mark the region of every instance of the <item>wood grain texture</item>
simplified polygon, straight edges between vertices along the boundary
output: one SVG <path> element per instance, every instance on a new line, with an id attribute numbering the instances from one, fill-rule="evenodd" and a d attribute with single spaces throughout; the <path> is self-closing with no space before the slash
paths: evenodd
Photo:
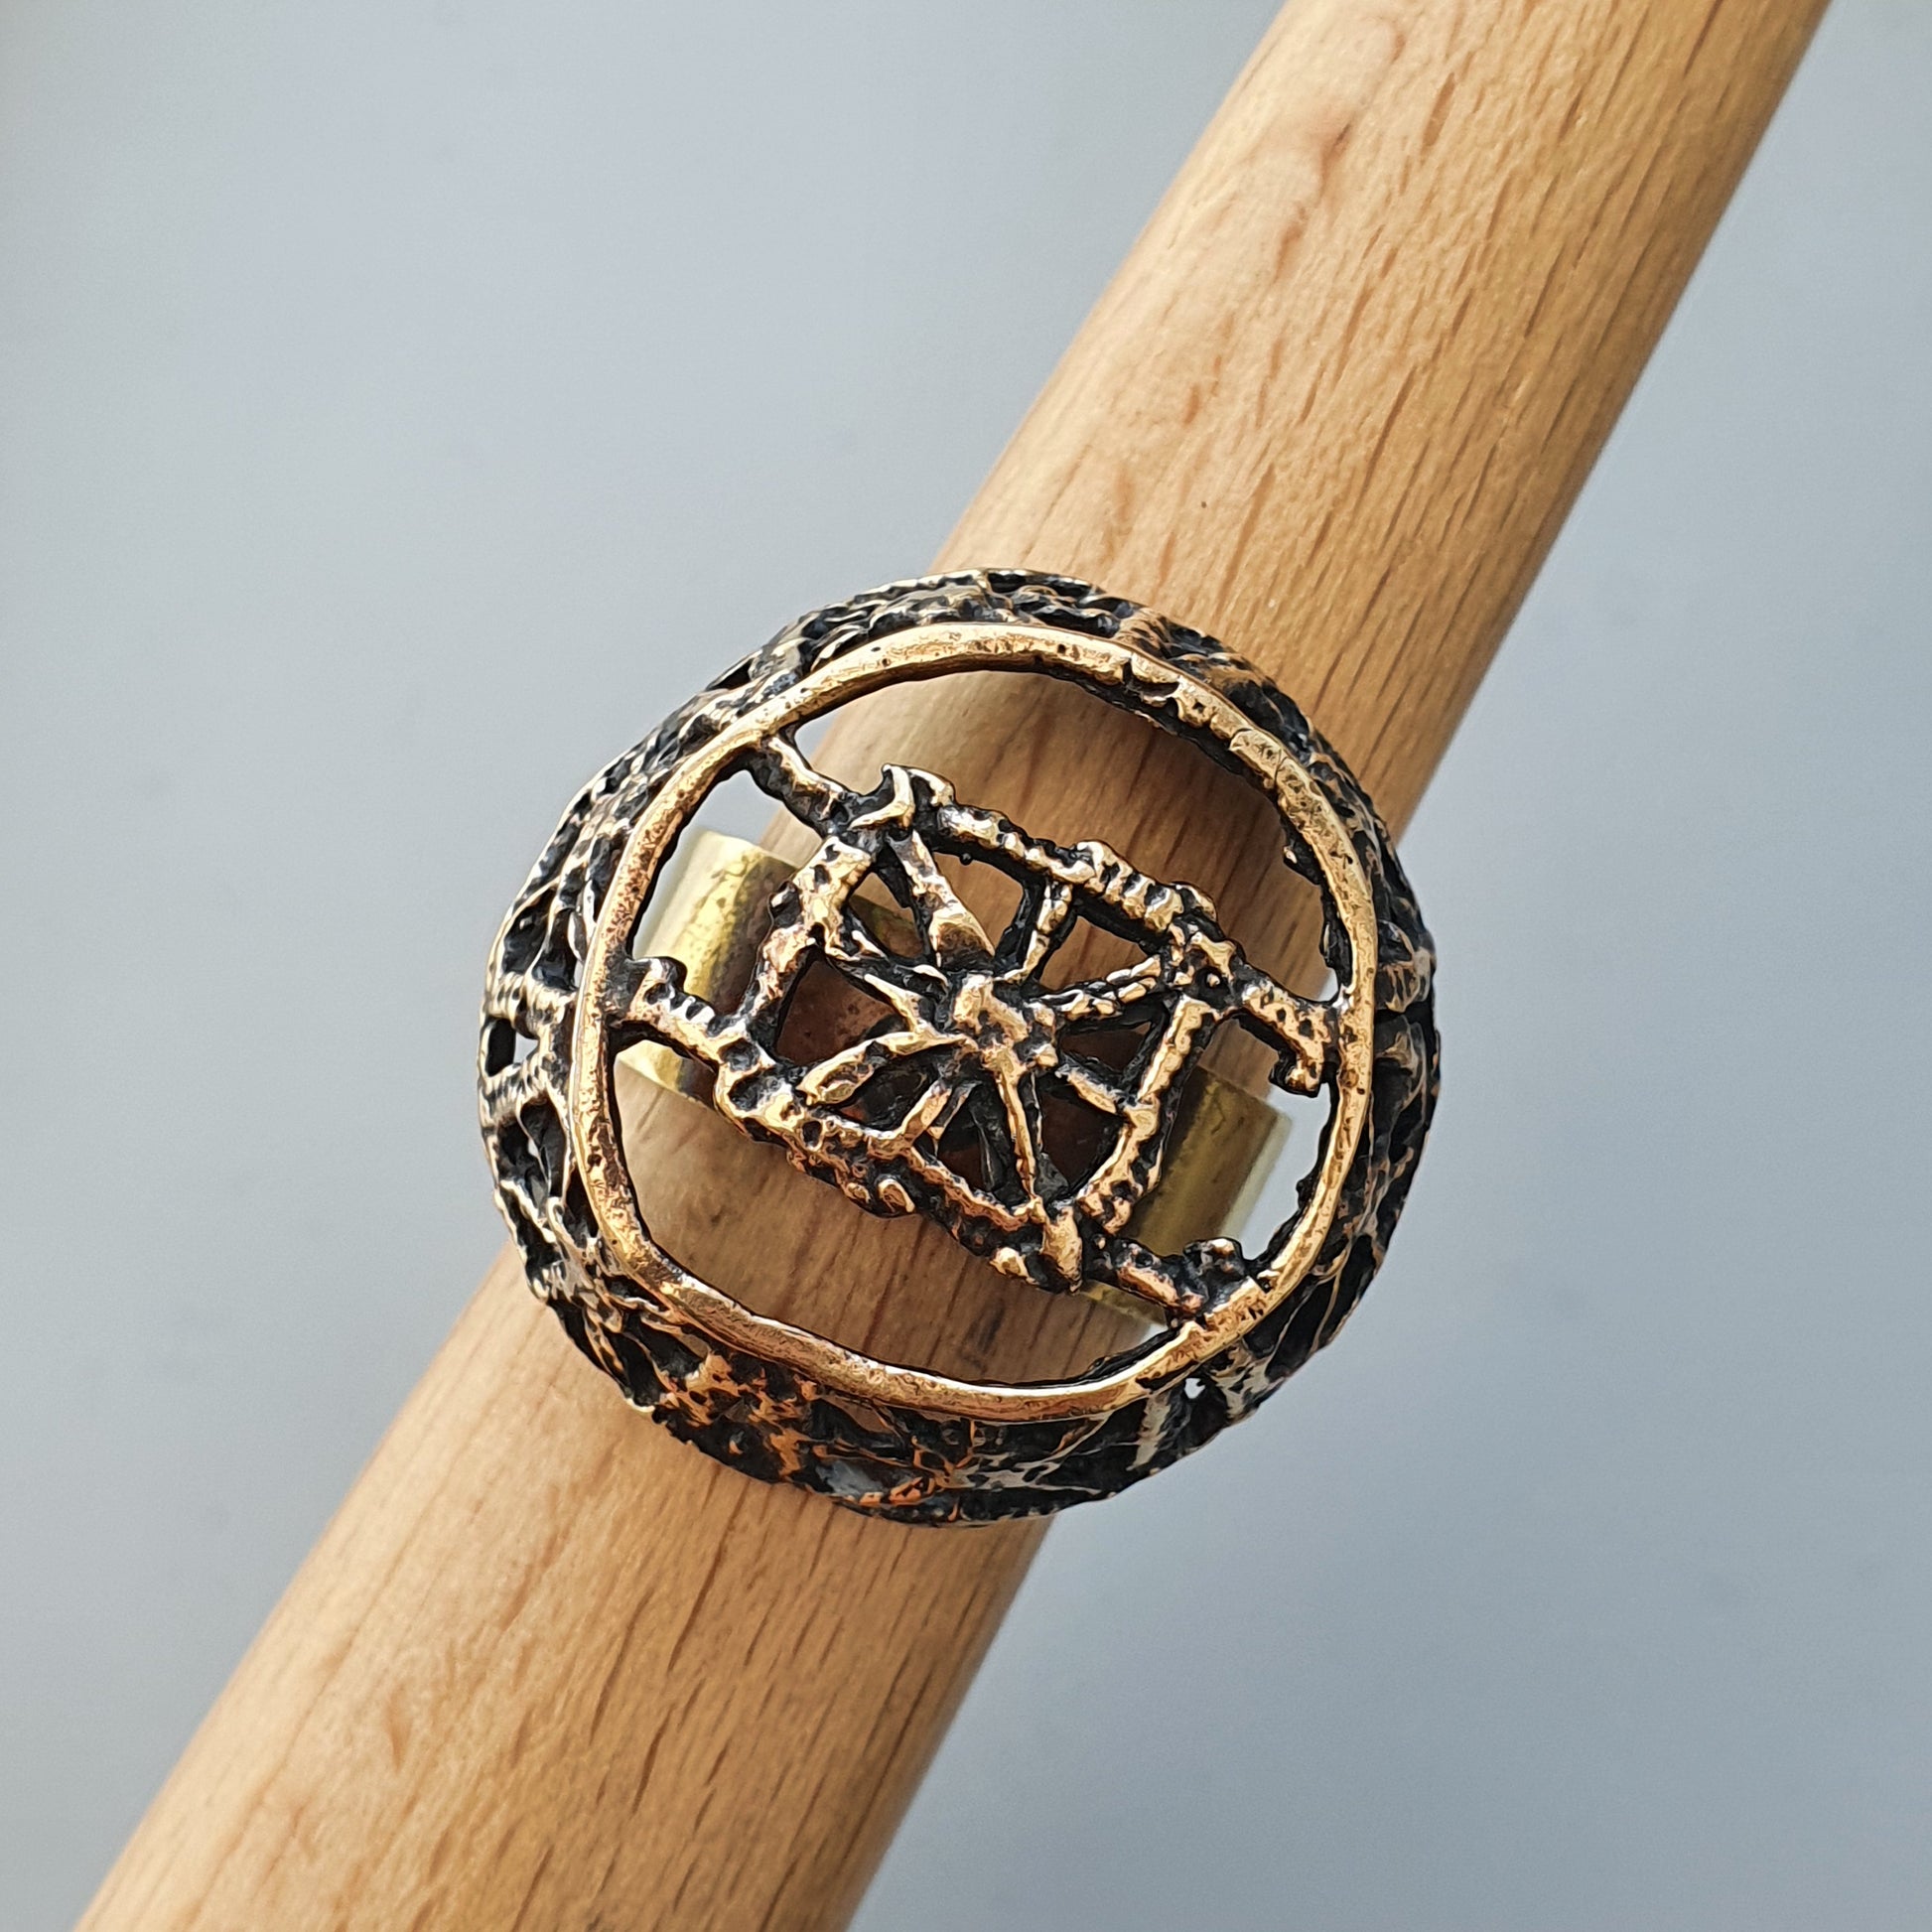
<path id="1" fill-rule="evenodd" d="M 1815 0 L 1308 0 L 1283 14 L 944 551 L 945 565 L 1021 563 L 1077 574 L 1220 636 L 1298 695 L 1397 825 L 1407 818 L 1780 94 L 1820 9 Z M 649 1928 L 798 1932 L 844 1923 L 1037 1542 L 1033 1526 L 941 1533 L 868 1521 L 729 1473 L 628 1414 L 502 1264 L 481 1291 L 166 1786 L 84 1921 L 92 1932 Z M 786 1279 L 785 1307 L 882 1346 L 1044 1372 L 1081 1353 L 1106 1315 L 1005 1287 L 922 1230 L 866 1221 L 830 1191 L 722 1142 L 704 1114 L 673 1100 L 630 1123 L 647 1205 L 677 1251 L 729 1287 Z M 1223 778 L 1056 689 L 1017 680 L 877 698 L 840 729 L 836 757 L 861 769 L 888 745 L 1048 836 L 1105 834 L 1146 869 L 1206 887 L 1260 953 L 1293 951 L 1291 924 L 1268 911 L 1279 872 L 1252 805 Z M 752 1194 L 721 1213 L 727 1173 Z"/>

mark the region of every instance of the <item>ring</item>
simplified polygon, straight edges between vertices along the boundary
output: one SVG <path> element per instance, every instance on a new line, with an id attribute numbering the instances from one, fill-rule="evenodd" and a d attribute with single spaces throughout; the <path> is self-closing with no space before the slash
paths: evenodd
<path id="1" fill-rule="evenodd" d="M 1285 695 L 1213 640 L 1071 579 L 986 570 L 888 586 L 802 619 L 717 680 L 596 778 L 569 809 L 501 927 L 487 970 L 480 1066 L 480 1111 L 498 1201 L 536 1291 L 633 1405 L 733 1467 L 901 1521 L 951 1524 L 1032 1515 L 1111 1494 L 1173 1462 L 1249 1413 L 1335 1332 L 1376 1271 L 1411 1181 L 1437 1096 L 1433 946 L 1386 830 L 1348 771 Z M 998 1384 L 903 1367 L 755 1311 L 694 1275 L 653 1241 L 622 1154 L 616 1096 L 618 1061 L 640 1050 L 681 1060 L 720 1115 L 875 1214 L 925 1216 L 1001 1273 L 1044 1291 L 1123 1297 L 1154 1324 L 1139 1345 L 1052 1382 Z M 942 775 L 889 763 L 865 791 L 818 771 L 798 746 L 801 729 L 884 685 L 968 671 L 1032 672 L 1065 680 L 1189 744 L 1260 790 L 1278 812 L 1285 864 L 1319 893 L 1328 997 L 1301 998 L 1250 961 L 1192 886 L 1150 878 L 1098 839 L 1060 847 L 954 793 Z M 1255 1256 L 1223 1234 L 1163 1251 L 1141 1238 L 1187 1094 L 1199 1091 L 1202 1054 L 1225 1027 L 1261 1041 L 1281 1091 L 1327 1098 L 1327 1120 L 1294 1211 Z M 685 962 L 648 949 L 652 895 L 713 788 L 743 773 L 805 825 L 817 847 L 770 892 L 742 986 L 698 990 Z M 791 1010 L 806 975 L 828 969 L 878 1015 L 857 1037 L 802 1039 Z M 1049 962 L 1078 920 L 1116 936 L 1139 956 L 1104 976 L 1055 985 Z M 942 863 L 991 867 L 1017 891 L 1016 910 L 996 932 L 966 906 Z M 1101 1132 L 1082 1161 L 1056 1151 L 1052 1114 L 1069 1103 Z"/>

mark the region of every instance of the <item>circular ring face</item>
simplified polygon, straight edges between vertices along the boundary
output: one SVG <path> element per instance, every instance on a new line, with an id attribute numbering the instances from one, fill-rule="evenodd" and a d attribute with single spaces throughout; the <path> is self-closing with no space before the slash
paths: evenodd
<path id="1" fill-rule="evenodd" d="M 640 814 L 592 931 L 572 1052 L 569 1129 L 595 1217 L 622 1274 L 654 1289 L 726 1345 L 759 1353 L 840 1396 L 1011 1424 L 1103 1415 L 1153 1382 L 1192 1368 L 1258 1320 L 1296 1284 L 1326 1234 L 1363 1126 L 1370 1069 L 1376 933 L 1367 876 L 1333 809 L 1285 747 L 1210 688 L 1114 638 L 1085 638 L 1025 624 L 926 623 L 858 648 L 742 715 L 682 761 Z M 618 1050 L 642 1035 L 686 1051 L 712 1068 L 720 1110 L 888 1212 L 927 1210 L 1008 1272 L 1066 1290 L 1093 1279 L 1137 1294 L 1173 1323 L 1127 1361 L 1071 1382 L 1014 1387 L 966 1381 L 887 1363 L 754 1311 L 688 1273 L 648 1237 L 623 1157 L 611 1069 Z M 1330 1003 L 1304 1002 L 1250 965 L 1221 931 L 1201 895 L 1145 878 L 1098 843 L 1072 851 L 1040 846 L 997 814 L 959 804 L 933 775 L 889 765 L 879 790 L 859 797 L 813 770 L 797 751 L 794 733 L 834 707 L 898 680 L 987 669 L 1056 674 L 1150 718 L 1167 708 L 1225 750 L 1276 801 L 1289 849 L 1310 852 L 1347 940 L 1346 980 Z M 1215 1292 L 1191 1257 L 1157 1258 L 1110 1241 L 1158 1172 L 1158 1153 L 1185 1074 L 1222 1021 L 1249 1027 L 1279 1054 L 1304 1093 L 1331 1080 L 1339 1098 L 1311 1198 L 1260 1265 Z M 633 962 L 630 949 L 651 888 L 676 839 L 717 783 L 742 769 L 815 825 L 822 843 L 794 880 L 796 910 L 768 938 L 743 1007 L 725 1021 L 686 997 L 672 961 Z M 1119 1130 L 1107 1155 L 1079 1189 L 1044 1182 L 1035 1133 L 1039 1084 L 1082 1066 L 1058 1045 L 1071 1024 L 1146 1010 L 1157 1013 L 1160 1035 L 1130 1084 L 1083 1075 Z M 896 1025 L 828 1061 L 794 1071 L 772 1049 L 788 998 L 806 962 L 827 957 L 890 1003 Z M 1051 938 L 1094 912 L 1153 949 L 1133 973 L 1048 991 L 1040 977 Z M 1012 865 L 1023 884 L 1025 915 L 1006 944 L 980 931 L 934 862 L 935 849 Z M 1001 1099 L 1000 1164 L 1012 1185 L 973 1186 L 938 1156 L 944 1127 L 979 1086 Z M 909 964 L 870 943 L 852 902 L 857 889 L 884 869 L 924 928 L 924 957 Z M 850 1119 L 842 1107 L 903 1060 L 915 1062 L 915 1088 L 878 1124 Z"/>
<path id="2" fill-rule="evenodd" d="M 1338 1326 L 1378 1263 L 1434 1106 L 1436 1057 L 1430 943 L 1384 832 L 1349 776 L 1286 698 L 1212 642 L 1086 587 L 1013 571 L 894 586 L 806 619 L 723 678 L 603 774 L 569 813 L 498 937 L 485 1004 L 482 1109 L 499 1196 L 533 1279 L 582 1346 L 641 1408 L 752 1474 L 798 1481 L 858 1507 L 927 1522 L 1034 1513 L 1116 1489 L 1184 1452 L 1251 1408 Z M 1000 1271 L 1052 1292 L 1098 1284 L 1139 1300 L 1157 1326 L 1145 1345 L 1069 1379 L 1022 1386 L 973 1381 L 889 1363 L 753 1311 L 695 1276 L 652 1240 L 622 1154 L 613 1069 L 617 1053 L 643 1040 L 687 1056 L 709 1072 L 717 1110 L 875 1213 L 923 1213 Z M 1099 840 L 1060 848 L 953 791 L 940 774 L 889 764 L 863 793 L 816 770 L 797 747 L 800 728 L 890 682 L 992 669 L 1053 675 L 1184 739 L 1261 789 L 1279 814 L 1285 862 L 1319 890 L 1332 996 L 1303 1000 L 1247 959 L 1193 887 L 1147 877 Z M 1298 1209 L 1253 1260 L 1224 1237 L 1159 1256 L 1132 1239 L 1130 1216 L 1157 1179 L 1184 1081 L 1223 1025 L 1264 1041 L 1285 1091 L 1330 1094 L 1329 1122 Z M 678 962 L 635 951 L 650 893 L 681 834 L 718 783 L 745 772 L 812 829 L 817 849 L 771 899 L 771 923 L 740 998 L 722 1010 L 686 990 Z M 884 1015 L 859 1037 L 800 1058 L 784 1025 L 802 975 L 829 967 Z M 1106 976 L 1055 985 L 1048 962 L 1080 919 L 1128 941 L 1139 957 Z M 983 927 L 949 885 L 941 858 L 994 867 L 1013 883 L 1018 907 L 1000 932 Z M 1092 1160 L 1063 1173 L 1044 1123 L 1069 1101 L 1102 1127 Z M 897 900 L 914 939 L 891 950 L 870 932 L 860 894 Z M 1090 1038 L 1108 1029 L 1132 1048 L 1095 1058 Z"/>

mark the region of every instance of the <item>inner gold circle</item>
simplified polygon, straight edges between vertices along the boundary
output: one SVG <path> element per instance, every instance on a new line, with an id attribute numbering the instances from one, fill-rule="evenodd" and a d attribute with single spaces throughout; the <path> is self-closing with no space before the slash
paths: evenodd
<path id="1" fill-rule="evenodd" d="M 1107 1414 L 1215 1355 L 1277 1306 L 1308 1273 L 1331 1225 L 1366 1116 L 1373 1045 L 1376 928 L 1369 882 L 1344 826 L 1311 776 L 1282 743 L 1210 686 L 1128 642 L 1024 625 L 936 622 L 855 647 L 733 722 L 679 762 L 637 819 L 592 932 L 573 1035 L 569 1112 L 575 1154 L 595 1219 L 621 1274 L 658 1294 L 722 1346 L 780 1364 L 830 1392 L 852 1399 L 988 1422 L 1049 1421 Z M 608 1022 L 603 997 L 614 959 L 624 955 L 658 872 L 686 824 L 732 761 L 774 733 L 793 729 L 890 682 L 989 669 L 1054 675 L 1125 697 L 1126 708 L 1157 721 L 1162 713 L 1219 740 L 1311 852 L 1349 942 L 1351 971 L 1332 999 L 1337 1054 L 1334 1107 L 1319 1174 L 1289 1238 L 1270 1264 L 1202 1317 L 1180 1324 L 1109 1372 L 1035 1384 L 982 1383 L 882 1361 L 798 1326 L 757 1313 L 697 1277 L 657 1246 L 644 1227 L 615 1114 Z"/>

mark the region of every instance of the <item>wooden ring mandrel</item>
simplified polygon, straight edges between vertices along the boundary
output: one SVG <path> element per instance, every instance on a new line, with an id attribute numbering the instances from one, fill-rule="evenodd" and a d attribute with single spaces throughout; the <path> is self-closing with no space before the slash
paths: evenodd
<path id="1" fill-rule="evenodd" d="M 1213 631 L 1302 698 L 1401 832 L 1762 133 L 1823 8 L 1820 0 L 1660 0 L 1473 8 L 1441 0 L 1295 0 L 1279 17 L 934 565 L 1010 558 L 1099 581 Z M 104 1881 L 85 1932 L 494 1932 L 597 1923 L 647 1932 L 827 1932 L 846 1923 L 1039 1542 L 1037 1522 L 936 1537 L 742 1480 L 647 1428 L 572 1352 L 507 1254 L 487 1277 Z M 944 762 L 963 786 L 988 769 L 1019 780 L 1026 822 L 1047 830 L 1064 734 L 1016 771 L 1014 706 L 992 698 L 891 720 L 894 755 Z M 1033 1374 L 1079 1355 L 1108 1311 L 1037 1295 L 974 1328 L 974 1360 Z M 812 1311 L 887 1330 L 919 1309 L 856 1295 L 833 1196 L 788 1172 L 792 1241 L 824 1257 Z M 1207 886 L 1223 909 L 1251 902 L 1260 882 L 1203 873 L 1231 828 L 1206 799 L 1187 798 L 1187 848 L 1144 862 Z M 926 1230 L 878 1222 L 869 1234 L 912 1234 L 903 1260 L 943 1314 L 987 1272 Z M 638 1140 L 716 1124 L 666 1096 Z M 1154 789 L 1153 773 L 1129 755 L 1115 804 Z"/>

